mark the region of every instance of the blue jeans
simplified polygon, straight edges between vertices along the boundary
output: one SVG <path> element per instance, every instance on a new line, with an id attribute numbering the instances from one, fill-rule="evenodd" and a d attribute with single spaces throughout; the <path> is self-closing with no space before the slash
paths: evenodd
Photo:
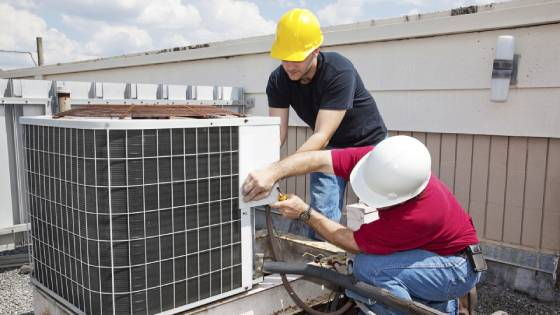
<path id="1" fill-rule="evenodd" d="M 327 174 L 319 172 L 310 173 L 310 194 L 311 200 L 310 204 L 312 208 L 320 212 L 327 217 L 335 222 L 339 222 L 342 214 L 341 210 L 343 206 L 344 196 L 346 185 L 346 181 L 340 177 L 331 174 Z M 289 231 L 292 233 L 308 237 L 312 239 L 320 239 L 316 233 L 303 222 L 295 221 L 291 221 Z"/>
<path id="2" fill-rule="evenodd" d="M 311 207 L 316 210 L 321 212 L 324 215 L 335 222 L 339 222 L 341 217 L 341 210 L 343 206 L 344 196 L 346 185 L 346 181 L 340 177 L 335 175 L 317 172 L 310 173 L 310 185 Z"/>
<path id="3" fill-rule="evenodd" d="M 408 300 L 414 300 L 446 313 L 451 314 L 458 314 L 458 298 L 469 292 L 480 279 L 481 273 L 473 270 L 466 258 L 459 256 L 441 256 L 425 250 L 410 250 L 387 255 L 357 254 L 354 261 L 354 275 L 359 280 L 387 290 L 399 297 Z M 347 296 L 363 303 L 377 315 L 386 314 L 402 314 L 360 296 L 351 291 L 346 290 Z"/>

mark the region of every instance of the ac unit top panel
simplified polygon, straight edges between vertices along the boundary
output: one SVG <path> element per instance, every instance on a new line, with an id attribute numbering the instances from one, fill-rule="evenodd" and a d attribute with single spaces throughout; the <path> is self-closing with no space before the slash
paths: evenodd
<path id="1" fill-rule="evenodd" d="M 32 117 L 20 117 L 20 123 L 24 125 L 34 125 L 69 128 L 86 129 L 158 129 L 181 128 L 211 127 L 216 126 L 251 126 L 274 125 L 280 125 L 280 117 L 270 117 L 258 116 L 238 118 L 199 119 L 120 119 L 98 118 L 52 118 L 52 116 L 34 116 Z"/>

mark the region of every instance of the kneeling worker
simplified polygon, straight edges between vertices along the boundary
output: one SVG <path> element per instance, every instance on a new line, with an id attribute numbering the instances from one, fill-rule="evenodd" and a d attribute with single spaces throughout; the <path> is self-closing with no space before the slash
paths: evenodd
<path id="1" fill-rule="evenodd" d="M 458 309 L 457 300 L 475 286 L 486 267 L 478 246 L 477 234 L 471 219 L 448 189 L 431 171 L 431 161 L 428 149 L 419 141 L 409 136 L 395 136 L 384 140 L 376 146 L 316 151 L 300 152 L 274 163 L 265 169 L 252 172 L 244 182 L 243 191 L 245 200 L 249 201 L 270 193 L 274 183 L 283 178 L 318 171 L 331 173 L 349 180 L 360 201 L 378 209 L 379 219 L 363 225 L 355 232 L 327 218 L 293 194 L 288 200 L 275 203 L 270 206 L 280 209 L 285 218 L 302 220 L 325 239 L 349 252 L 357 254 L 354 261 L 354 275 L 360 280 L 385 289 L 404 299 L 413 299 L 441 311 L 456 314 Z M 379 304 L 372 304 L 367 306 L 377 314 L 394 314 Z M 349 292 L 351 298 L 361 299 Z"/>

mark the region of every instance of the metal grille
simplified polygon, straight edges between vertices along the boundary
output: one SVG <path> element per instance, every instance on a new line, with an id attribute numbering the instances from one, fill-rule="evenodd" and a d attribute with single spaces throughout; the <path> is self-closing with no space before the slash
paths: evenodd
<path id="1" fill-rule="evenodd" d="M 94 130 L 26 125 L 25 144 L 33 247 L 34 277 L 38 282 L 84 312 L 94 314 L 152 314 L 199 301 L 241 287 L 241 226 L 238 202 L 238 126 L 200 128 L 129 130 Z"/>

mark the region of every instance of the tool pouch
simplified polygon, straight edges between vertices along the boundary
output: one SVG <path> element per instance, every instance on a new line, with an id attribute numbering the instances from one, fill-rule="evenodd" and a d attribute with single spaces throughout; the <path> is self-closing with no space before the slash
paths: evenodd
<path id="1" fill-rule="evenodd" d="M 470 245 L 466 248 L 467 256 L 471 264 L 471 265 L 475 272 L 487 271 L 487 265 L 482 253 L 482 251 L 478 243 L 473 245 Z"/>

